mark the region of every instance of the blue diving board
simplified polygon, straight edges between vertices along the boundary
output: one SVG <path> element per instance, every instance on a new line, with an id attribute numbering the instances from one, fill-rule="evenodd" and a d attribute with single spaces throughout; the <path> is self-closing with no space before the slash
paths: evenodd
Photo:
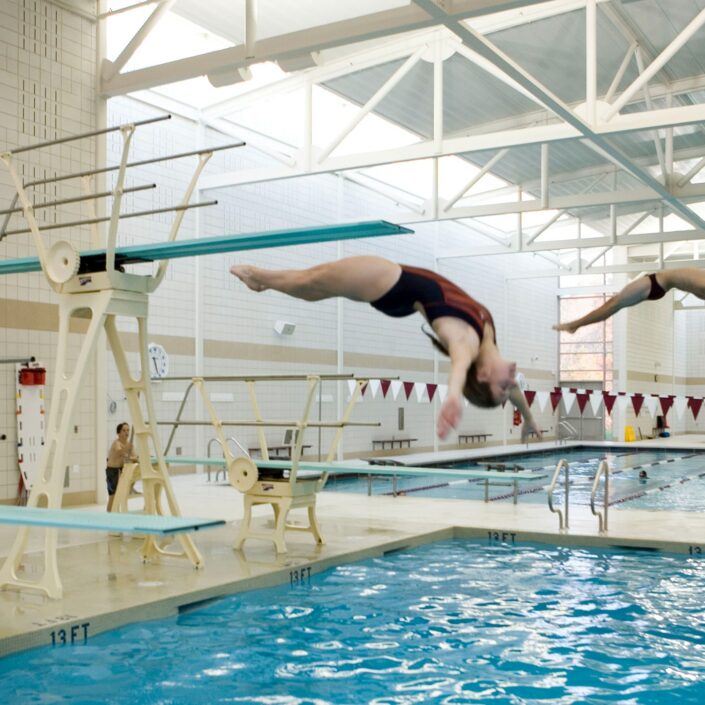
<path id="1" fill-rule="evenodd" d="M 97 530 L 112 532 L 165 535 L 195 531 L 206 528 L 212 528 L 224 525 L 226 521 L 218 519 L 204 519 L 168 516 L 110 512 L 82 511 L 76 510 L 13 506 L 0 506 L 0 523 L 28 526 L 53 527 L 67 529 Z"/>
<path id="2" fill-rule="evenodd" d="M 369 221 L 356 223 L 220 236 L 216 237 L 120 247 L 116 248 L 115 261 L 116 267 L 129 264 L 202 255 L 208 255 L 239 251 L 352 239 L 414 233 L 411 229 L 385 221 Z M 35 257 L 0 261 L 0 275 L 41 271 L 41 262 Z M 79 273 L 105 271 L 106 249 L 81 251 Z"/>
<path id="3" fill-rule="evenodd" d="M 545 473 L 538 473 L 528 470 L 512 471 L 456 469 L 433 467 L 419 467 L 399 465 L 351 465 L 347 466 L 343 465 L 312 462 L 299 462 L 298 470 L 309 472 L 327 473 L 331 475 L 351 474 L 413 476 L 422 476 L 435 475 L 445 477 L 454 477 L 460 479 L 491 479 L 496 480 L 534 482 L 545 481 L 549 476 Z M 227 464 L 223 458 L 200 458 L 178 456 L 165 458 L 166 464 L 178 464 L 219 466 L 223 467 Z M 266 461 L 257 459 L 253 461 L 259 469 L 289 470 L 293 462 L 284 460 L 270 460 Z"/>

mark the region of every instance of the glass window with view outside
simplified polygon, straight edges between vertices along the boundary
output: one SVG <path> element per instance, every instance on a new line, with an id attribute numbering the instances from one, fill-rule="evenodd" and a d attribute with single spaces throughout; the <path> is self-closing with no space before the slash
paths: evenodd
<path id="1" fill-rule="evenodd" d="M 612 390 L 614 377 L 613 358 L 613 333 L 612 318 L 605 321 L 584 327 L 572 334 L 561 331 L 559 341 L 559 382 L 561 386 L 595 386 L 607 390 Z M 604 295 L 565 297 L 560 298 L 560 321 L 570 321 L 579 318 L 603 304 L 609 298 Z M 611 432 L 611 415 L 604 414 L 606 432 Z"/>

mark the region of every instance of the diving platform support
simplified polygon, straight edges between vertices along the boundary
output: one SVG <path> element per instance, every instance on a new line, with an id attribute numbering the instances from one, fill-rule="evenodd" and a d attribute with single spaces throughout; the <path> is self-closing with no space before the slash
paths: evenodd
<path id="1" fill-rule="evenodd" d="M 181 516 L 170 481 L 156 425 L 147 351 L 148 295 L 159 286 L 165 274 L 168 260 L 161 261 L 154 275 L 133 275 L 118 270 L 115 265 L 115 249 L 129 146 L 136 124 L 120 127 L 123 138 L 122 158 L 114 190 L 105 261 L 105 270 L 87 275 L 78 275 L 80 256 L 70 243 L 59 240 L 47 252 L 30 202 L 17 171 L 12 151 L 0 155 L 11 176 L 26 221 L 30 228 L 42 269 L 50 285 L 58 295 L 59 323 L 56 367 L 38 479 L 30 491 L 27 507 L 61 510 L 67 454 L 78 397 L 102 331 L 106 332 L 130 411 L 144 492 L 144 510 L 146 514 L 166 515 L 162 500 L 164 494 L 170 516 Z M 58 528 L 36 529 L 44 531 L 43 569 L 36 578 L 27 576 L 23 566 L 30 527 L 30 523 L 20 527 L 7 557 L 0 571 L 0 589 L 12 587 L 35 589 L 54 599 L 61 598 L 63 592 L 57 558 Z M 203 558 L 189 535 L 178 534 L 181 551 L 165 551 L 154 534 L 145 536 L 141 551 L 143 560 L 147 561 L 157 555 L 186 557 L 197 569 L 203 565 Z M 131 373 L 124 344 L 116 324 L 117 316 L 137 319 L 139 364 L 135 374 Z M 199 176 L 212 153 L 205 151 L 199 154 L 198 164 L 186 189 L 169 235 L 170 242 L 175 239 Z M 88 327 L 81 340 L 80 350 L 71 370 L 69 364 L 69 332 L 72 318 L 89 318 Z M 94 229 L 91 235 L 94 246 L 98 245 L 98 232 Z"/>

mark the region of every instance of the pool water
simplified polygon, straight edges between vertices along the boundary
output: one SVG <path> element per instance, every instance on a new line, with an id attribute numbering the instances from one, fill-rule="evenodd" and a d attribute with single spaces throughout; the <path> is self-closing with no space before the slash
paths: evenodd
<path id="1" fill-rule="evenodd" d="M 523 453 L 509 456 L 488 456 L 477 460 L 454 463 L 447 465 L 457 469 L 484 469 L 489 464 L 495 465 L 502 464 L 509 468 L 516 464 L 527 470 L 533 470 L 549 476 L 545 483 L 528 483 L 519 485 L 520 501 L 543 503 L 547 502 L 545 488 L 549 483 L 558 462 L 564 457 L 570 463 L 570 504 L 589 504 L 593 477 L 602 459 L 608 460 L 611 469 L 609 501 L 616 508 L 662 509 L 688 511 L 705 511 L 705 453 L 686 449 L 633 449 L 594 447 L 590 446 Z M 397 491 L 416 496 L 442 498 L 484 500 L 485 489 L 483 480 L 459 480 L 433 475 L 433 468 L 429 466 L 429 475 L 424 477 L 397 477 Z M 338 477 L 332 476 L 325 488 L 334 491 L 366 493 L 368 489 L 367 477 Z M 492 501 L 506 500 L 512 496 L 513 488 L 509 485 L 491 485 L 489 495 Z M 372 485 L 372 494 L 393 493 L 392 479 L 388 476 L 375 478 Z M 554 494 L 556 503 L 562 501 L 562 477 Z M 639 479 L 639 470 L 646 470 L 648 478 Z M 597 497 L 602 498 L 601 486 Z"/>
<path id="2" fill-rule="evenodd" d="M 289 705 L 441 703 L 445 705 L 472 703 L 511 705 L 559 703 L 647 705 L 705 702 L 705 562 L 686 555 L 609 551 L 530 545 L 508 546 L 455 540 L 425 546 L 310 575 L 304 569 L 291 584 L 225 598 L 174 618 L 137 624 L 90 638 L 86 645 L 36 649 L 0 660 L 3 701 L 6 705 L 41 703 L 160 705 L 251 704 Z"/>

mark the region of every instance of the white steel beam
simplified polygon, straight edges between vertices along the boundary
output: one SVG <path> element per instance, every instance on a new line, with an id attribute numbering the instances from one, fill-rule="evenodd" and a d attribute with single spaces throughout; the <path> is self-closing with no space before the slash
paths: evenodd
<path id="1" fill-rule="evenodd" d="M 167 84 L 217 72 L 226 68 L 231 71 L 259 62 L 285 60 L 320 51 L 327 48 L 342 46 L 435 26 L 438 20 L 414 3 L 396 8 L 265 39 L 258 42 L 253 56 L 248 57 L 246 46 L 242 45 L 117 75 L 109 81 L 103 81 L 99 92 L 108 97 Z M 540 4 L 542 0 L 449 0 L 445 4 L 448 9 L 448 16 L 457 21 L 523 6 Z"/>
<path id="2" fill-rule="evenodd" d="M 352 119 L 328 145 L 324 147 L 319 156 L 317 162 L 322 163 L 329 156 L 352 131 L 398 84 L 411 70 L 420 60 L 427 48 L 425 46 L 420 48 L 405 61 L 385 82 L 356 114 Z"/>
<path id="3" fill-rule="evenodd" d="M 513 80 L 528 90 L 543 104 L 589 140 L 589 144 L 605 155 L 652 189 L 676 212 L 696 227 L 705 230 L 705 221 L 671 194 L 668 190 L 647 172 L 641 169 L 581 119 L 555 95 L 484 37 L 451 18 L 447 13 L 432 0 L 412 0 L 422 7 L 458 36 L 463 43 L 493 63 Z M 655 70 L 648 70 L 641 76 L 648 77 L 660 68 L 658 58 L 649 66 L 656 65 Z M 681 34 L 683 44 L 696 28 Z M 705 9 L 701 13 L 705 23 Z"/>
<path id="4" fill-rule="evenodd" d="M 109 81 L 118 74 L 142 44 L 153 29 L 170 9 L 177 0 L 161 0 L 157 6 L 143 24 L 117 58 L 112 62 L 106 59 L 103 60 L 101 71 L 102 81 Z"/>
<path id="5" fill-rule="evenodd" d="M 661 70 L 677 51 L 683 47 L 687 42 L 705 23 L 705 9 L 702 9 L 694 18 L 650 64 L 605 112 L 601 118 L 606 122 L 610 121 L 627 103 L 657 72 Z"/>

